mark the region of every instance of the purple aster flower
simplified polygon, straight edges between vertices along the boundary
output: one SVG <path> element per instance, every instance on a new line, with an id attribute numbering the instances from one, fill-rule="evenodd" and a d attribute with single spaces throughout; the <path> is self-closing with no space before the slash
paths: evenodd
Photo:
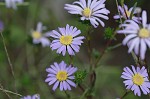
<path id="1" fill-rule="evenodd" d="M 68 13 L 81 15 L 81 19 L 82 21 L 87 20 L 89 20 L 92 25 L 96 28 L 99 26 L 100 23 L 104 28 L 105 25 L 103 21 L 101 19 L 109 20 L 107 19 L 110 19 L 106 16 L 111 12 L 105 8 L 105 4 L 103 3 L 107 0 L 78 0 L 80 1 L 76 1 L 72 4 L 65 4 L 65 7 L 64 7 L 67 11 L 68 9 Z"/>
<path id="2" fill-rule="evenodd" d="M 5 0 L 6 6 L 8 8 L 12 8 L 16 10 L 17 8 L 16 4 L 19 3 L 17 4 L 21 4 L 25 1 L 23 0 Z"/>
<path id="3" fill-rule="evenodd" d="M 22 97 L 21 99 L 40 99 L 40 96 L 38 94 L 34 94 L 36 95 L 30 96 L 30 95 Z"/>
<path id="4" fill-rule="evenodd" d="M 116 15 L 115 14 L 114 19 L 120 19 L 120 17 L 126 20 L 126 19 L 130 19 L 131 14 L 133 9 L 133 8 L 132 6 L 129 10 L 127 6 L 128 5 L 124 5 L 124 7 L 120 6 L 118 6 L 118 8 L 120 12 L 121 15 Z M 138 7 L 136 7 L 133 12 L 132 20 L 137 21 L 135 22 L 140 22 L 141 18 L 142 17 L 136 17 L 135 15 L 141 12 L 140 8 Z"/>
<path id="5" fill-rule="evenodd" d="M 84 42 L 82 41 L 84 38 L 84 36 L 75 37 L 77 36 L 82 32 L 75 27 L 71 26 L 70 27 L 67 23 L 66 28 L 58 28 L 59 31 L 58 32 L 55 30 L 52 31 L 51 36 L 52 37 L 56 39 L 54 40 L 53 40 L 50 46 L 52 49 L 52 50 L 56 50 L 57 48 L 57 53 L 60 53 L 58 54 L 62 53 L 63 57 L 66 53 L 66 50 L 69 54 L 70 55 L 75 55 L 74 51 L 75 52 L 79 52 L 80 47 L 79 46 Z"/>
<path id="6" fill-rule="evenodd" d="M 49 69 L 48 67 L 46 70 L 48 73 L 47 77 L 45 81 L 46 83 L 47 81 L 49 86 L 50 85 L 54 84 L 53 88 L 51 88 L 55 91 L 57 89 L 58 85 L 61 91 L 66 90 L 71 90 L 71 87 L 70 86 L 76 87 L 76 85 L 72 80 L 76 78 L 72 75 L 77 71 L 77 68 L 76 67 L 72 67 L 71 65 L 67 67 L 67 64 L 62 61 L 62 62 L 58 64 L 59 63 L 54 62 L 54 65 L 51 65 Z"/>
<path id="7" fill-rule="evenodd" d="M 135 54 L 140 56 L 140 57 L 143 61 L 145 58 L 145 54 L 148 48 L 150 48 L 150 24 L 147 23 L 147 15 L 146 11 L 143 11 L 142 14 L 142 24 L 138 23 L 134 22 L 136 21 L 130 20 L 126 20 L 125 23 L 120 26 L 124 29 L 122 30 L 117 31 L 117 33 L 125 34 L 126 36 L 124 40 L 123 39 L 123 44 L 126 45 L 128 45 L 129 49 L 128 51 L 129 53 L 134 50 Z"/>
<path id="8" fill-rule="evenodd" d="M 126 80 L 122 83 L 124 83 L 126 87 L 126 89 L 130 89 L 135 92 L 134 93 L 134 94 L 140 96 L 141 96 L 141 92 L 142 90 L 143 94 L 148 95 L 146 94 L 150 93 L 149 87 L 150 89 L 150 83 L 148 79 L 148 75 L 147 70 L 144 66 L 140 69 L 139 67 L 135 68 L 136 67 L 132 66 L 132 71 L 129 67 L 125 67 L 124 69 L 124 73 L 123 71 L 121 78 L 125 79 Z"/>
<path id="9" fill-rule="evenodd" d="M 42 34 L 43 29 L 45 28 L 40 21 L 37 25 L 37 26 L 36 30 L 32 30 L 31 35 L 33 39 L 33 43 L 36 44 L 37 44 L 41 43 L 43 47 L 49 46 L 50 44 L 50 42 L 48 38 L 46 38 L 50 36 L 48 35 L 52 32 L 47 32 L 44 34 Z"/>

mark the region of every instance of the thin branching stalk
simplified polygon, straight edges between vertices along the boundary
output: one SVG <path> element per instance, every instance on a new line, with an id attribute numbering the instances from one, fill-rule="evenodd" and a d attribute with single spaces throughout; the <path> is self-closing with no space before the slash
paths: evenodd
<path id="1" fill-rule="evenodd" d="M 121 99 L 125 98 L 128 94 L 129 92 L 126 91 L 123 95 L 123 96 L 119 98 Z"/>
<path id="2" fill-rule="evenodd" d="M 78 85 L 82 92 L 85 92 L 85 90 L 81 84 L 78 84 Z"/>
<path id="3" fill-rule="evenodd" d="M 111 44 L 112 40 L 109 40 L 106 45 L 106 46 L 99 57 L 96 61 L 94 65 L 94 68 L 97 68 L 97 66 L 100 60 L 101 60 L 105 53 L 110 44 Z"/>
<path id="4" fill-rule="evenodd" d="M 8 93 L 16 95 L 20 97 L 22 97 L 22 95 L 11 91 L 9 90 L 4 89 L 0 88 L 0 90 L 6 93 Z"/>
<path id="5" fill-rule="evenodd" d="M 70 55 L 69 54 L 70 60 L 70 65 L 73 65 L 73 57 Z"/>
<path id="6" fill-rule="evenodd" d="M 3 91 L 9 99 L 12 99 L 8 93 L 4 91 Z M 3 89 L 3 87 L 1 83 L 0 84 L 0 88 Z"/>
<path id="7" fill-rule="evenodd" d="M 11 71 L 14 81 L 14 87 L 16 92 L 17 92 L 16 85 L 15 75 L 12 63 L 9 56 L 5 42 L 4 37 L 2 32 L 0 33 L 2 38 L 3 44 L 5 51 L 8 61 Z"/>
<path id="8" fill-rule="evenodd" d="M 92 54 L 91 41 L 91 36 L 90 36 L 92 29 L 92 27 L 89 27 L 89 29 L 87 33 L 87 42 L 88 52 L 90 65 L 90 70 L 88 71 L 92 70 Z"/>
<path id="9" fill-rule="evenodd" d="M 67 99 L 71 99 L 71 96 L 65 91 L 64 91 L 67 97 Z"/>
<path id="10" fill-rule="evenodd" d="M 29 4 L 29 2 L 24 2 L 20 4 L 15 4 L 18 6 L 28 6 Z M 5 6 L 7 4 L 4 2 L 0 2 L 0 6 Z"/>

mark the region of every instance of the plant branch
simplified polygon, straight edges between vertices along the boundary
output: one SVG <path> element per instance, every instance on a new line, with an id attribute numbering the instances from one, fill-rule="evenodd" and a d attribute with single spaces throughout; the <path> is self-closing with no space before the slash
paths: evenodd
<path id="1" fill-rule="evenodd" d="M 9 94 L 4 91 L 3 91 L 9 99 L 12 99 Z M 1 83 L 0 84 L 0 88 L 3 89 L 3 87 Z"/>
<path id="2" fill-rule="evenodd" d="M 1 88 L 0 89 L 0 90 L 6 93 L 8 93 L 16 95 L 22 97 L 22 95 L 8 90 Z"/>
<path id="3" fill-rule="evenodd" d="M 2 38 L 3 44 L 7 58 L 11 71 L 14 81 L 14 86 L 16 93 L 17 91 L 16 86 L 15 73 L 14 72 L 12 63 L 9 56 L 5 42 L 4 37 L 2 32 L 0 33 Z"/>
<path id="4" fill-rule="evenodd" d="M 20 4 L 15 4 L 18 6 L 28 6 L 29 4 L 29 2 L 24 2 Z M 0 6 L 5 6 L 7 4 L 4 2 L 0 2 Z"/>

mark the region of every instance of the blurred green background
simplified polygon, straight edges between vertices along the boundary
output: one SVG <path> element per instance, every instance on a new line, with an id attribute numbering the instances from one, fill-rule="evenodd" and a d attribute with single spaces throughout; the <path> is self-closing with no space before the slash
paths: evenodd
<path id="1" fill-rule="evenodd" d="M 15 92 L 14 84 L 16 82 L 16 86 L 17 92 L 24 96 L 39 93 L 42 99 L 66 99 L 65 92 L 58 91 L 59 89 L 54 92 L 51 90 L 51 86 L 44 82 L 46 78 L 47 74 L 44 70 L 51 64 L 56 61 L 56 62 L 60 62 L 64 59 L 66 63 L 69 63 L 69 56 L 64 57 L 55 53 L 55 51 L 51 51 L 50 47 L 43 48 L 39 45 L 34 45 L 31 41 L 29 36 L 32 29 L 36 29 L 36 26 L 39 21 L 43 23 L 47 27 L 47 31 L 55 29 L 58 27 L 62 27 L 68 24 L 75 26 L 82 31 L 82 35 L 86 35 L 87 27 L 80 23 L 77 18 L 72 15 L 68 14 L 63 8 L 65 3 L 71 3 L 75 0 L 25 0 L 25 2 L 29 2 L 29 6 L 18 6 L 18 10 L 8 9 L 3 5 L 0 5 L 0 19 L 4 24 L 4 28 L 3 33 L 10 58 L 12 62 L 15 75 L 15 82 L 14 81 L 8 61 L 5 52 L 1 36 L 0 39 L 0 83 L 3 87 L 5 89 Z M 123 79 L 120 78 L 122 71 L 123 67 L 133 65 L 135 64 L 130 54 L 127 53 L 127 47 L 122 46 L 105 54 L 100 63 L 96 71 L 97 76 L 96 83 L 95 91 L 93 93 L 95 99 L 115 99 L 121 96 L 126 92 L 125 87 L 123 83 Z M 74 57 L 74 65 L 78 67 L 81 71 L 89 68 L 88 54 L 86 44 L 82 44 L 80 52 Z M 104 38 L 104 29 L 100 25 L 94 32 L 92 35 L 92 48 L 94 48 L 101 51 L 104 47 L 107 41 Z M 107 27 L 116 28 L 119 24 L 113 20 L 113 16 L 118 12 L 116 7 L 115 0 L 106 0 L 106 8 L 110 10 L 109 19 L 108 21 L 104 21 Z M 144 8 L 148 13 L 148 18 L 150 21 L 150 0 L 125 0 L 125 2 L 129 7 L 133 6 L 136 1 L 138 2 L 138 6 Z M 72 91 L 67 91 L 72 97 L 72 99 L 78 99 L 82 94 L 80 88 L 73 88 Z M 149 97 L 144 95 L 140 97 L 134 96 L 132 92 L 124 99 L 149 99 Z M 114 45 L 120 43 L 124 37 L 121 35 L 117 35 L 117 40 L 114 40 L 111 45 Z M 4 92 L 0 91 L 0 99 L 9 99 Z M 19 99 L 20 97 L 10 94 L 13 99 Z M 83 83 L 89 82 L 87 79 Z M 147 57 L 149 58 L 148 53 Z"/>

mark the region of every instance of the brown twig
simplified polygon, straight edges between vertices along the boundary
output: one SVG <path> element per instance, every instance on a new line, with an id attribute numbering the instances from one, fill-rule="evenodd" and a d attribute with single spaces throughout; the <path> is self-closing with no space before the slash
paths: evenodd
<path id="1" fill-rule="evenodd" d="M 79 85 L 78 85 L 82 92 L 86 91 L 85 90 L 80 83 Z"/>

